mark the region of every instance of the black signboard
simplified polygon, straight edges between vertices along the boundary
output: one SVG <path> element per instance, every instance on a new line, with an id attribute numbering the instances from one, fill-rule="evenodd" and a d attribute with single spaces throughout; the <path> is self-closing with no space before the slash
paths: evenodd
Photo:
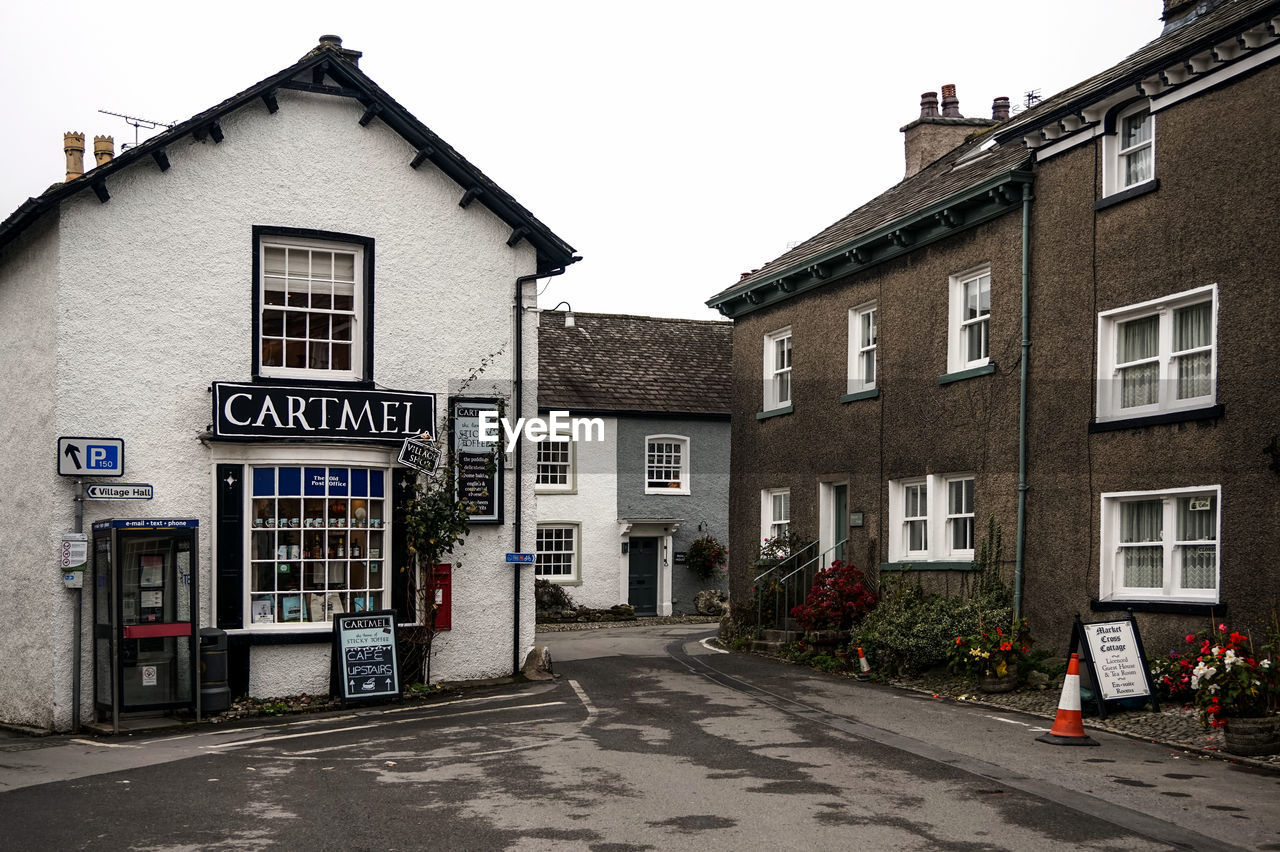
<path id="1" fill-rule="evenodd" d="M 1131 613 L 1125 618 L 1103 622 L 1083 623 L 1077 614 L 1070 647 L 1072 652 L 1079 650 L 1081 660 L 1090 678 L 1092 690 L 1099 716 L 1105 718 L 1107 702 L 1116 702 L 1134 699 L 1149 699 L 1153 712 L 1159 710 L 1136 620 Z"/>
<path id="2" fill-rule="evenodd" d="M 487 411 L 499 416 L 502 410 L 498 400 L 465 398 L 458 397 L 450 399 L 451 419 L 450 445 L 457 461 L 455 491 L 458 499 L 473 504 L 476 508 L 469 518 L 472 524 L 503 524 L 502 468 L 502 428 L 498 427 L 498 442 L 481 441 L 481 413 Z"/>
<path id="3" fill-rule="evenodd" d="M 338 682 L 338 691 L 343 700 L 359 700 L 400 696 L 400 683 L 396 642 L 396 628 L 394 612 L 389 610 L 358 613 L 336 614 L 334 618 L 333 676 Z"/>
<path id="4" fill-rule="evenodd" d="M 410 435 L 435 434 L 435 396 L 429 393 L 325 386 L 285 386 L 215 382 L 213 386 L 213 433 L 219 438 L 289 440 L 346 441 L 398 443 Z"/>

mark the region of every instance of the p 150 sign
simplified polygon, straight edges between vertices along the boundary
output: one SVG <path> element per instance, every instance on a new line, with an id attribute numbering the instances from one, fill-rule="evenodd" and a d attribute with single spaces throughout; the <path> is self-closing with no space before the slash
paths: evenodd
<path id="1" fill-rule="evenodd" d="M 219 438 L 365 441 L 370 442 L 399 442 L 409 435 L 435 434 L 435 398 L 433 394 L 375 389 L 257 385 L 214 382 L 213 387 L 213 413 L 214 435 Z"/>

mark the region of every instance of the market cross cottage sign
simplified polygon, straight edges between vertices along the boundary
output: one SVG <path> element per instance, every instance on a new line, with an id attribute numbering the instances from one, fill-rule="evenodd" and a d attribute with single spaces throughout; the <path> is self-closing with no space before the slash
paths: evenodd
<path id="1" fill-rule="evenodd" d="M 213 433 L 216 438 L 283 440 L 329 440 L 399 443 L 408 435 L 435 434 L 435 399 L 434 394 L 392 390 L 250 384 L 215 382 L 212 387 L 213 401 Z"/>

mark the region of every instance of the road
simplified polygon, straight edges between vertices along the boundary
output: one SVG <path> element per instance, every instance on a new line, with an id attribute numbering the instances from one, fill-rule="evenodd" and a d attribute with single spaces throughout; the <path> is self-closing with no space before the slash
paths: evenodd
<path id="1" fill-rule="evenodd" d="M 1054 747 L 1034 741 L 1044 721 L 831 677 L 755 656 L 721 653 L 699 641 L 710 634 L 705 625 L 542 634 L 555 659 L 556 681 L 490 688 L 434 705 L 382 707 L 240 727 L 202 726 L 178 735 L 0 741 L 0 848 L 173 850 L 370 849 L 740 850 L 745 849 L 1280 849 L 1280 777 L 1098 732 L 1099 749 Z"/>

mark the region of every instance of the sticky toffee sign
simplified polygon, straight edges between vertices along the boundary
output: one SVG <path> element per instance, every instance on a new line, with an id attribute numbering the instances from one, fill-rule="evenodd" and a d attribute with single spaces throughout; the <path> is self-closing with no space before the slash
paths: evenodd
<path id="1" fill-rule="evenodd" d="M 410 435 L 435 434 L 435 398 L 433 394 L 403 391 L 333 387 L 285 386 L 215 382 L 213 386 L 213 433 L 219 438 L 274 440 L 360 441 L 398 444 Z"/>

